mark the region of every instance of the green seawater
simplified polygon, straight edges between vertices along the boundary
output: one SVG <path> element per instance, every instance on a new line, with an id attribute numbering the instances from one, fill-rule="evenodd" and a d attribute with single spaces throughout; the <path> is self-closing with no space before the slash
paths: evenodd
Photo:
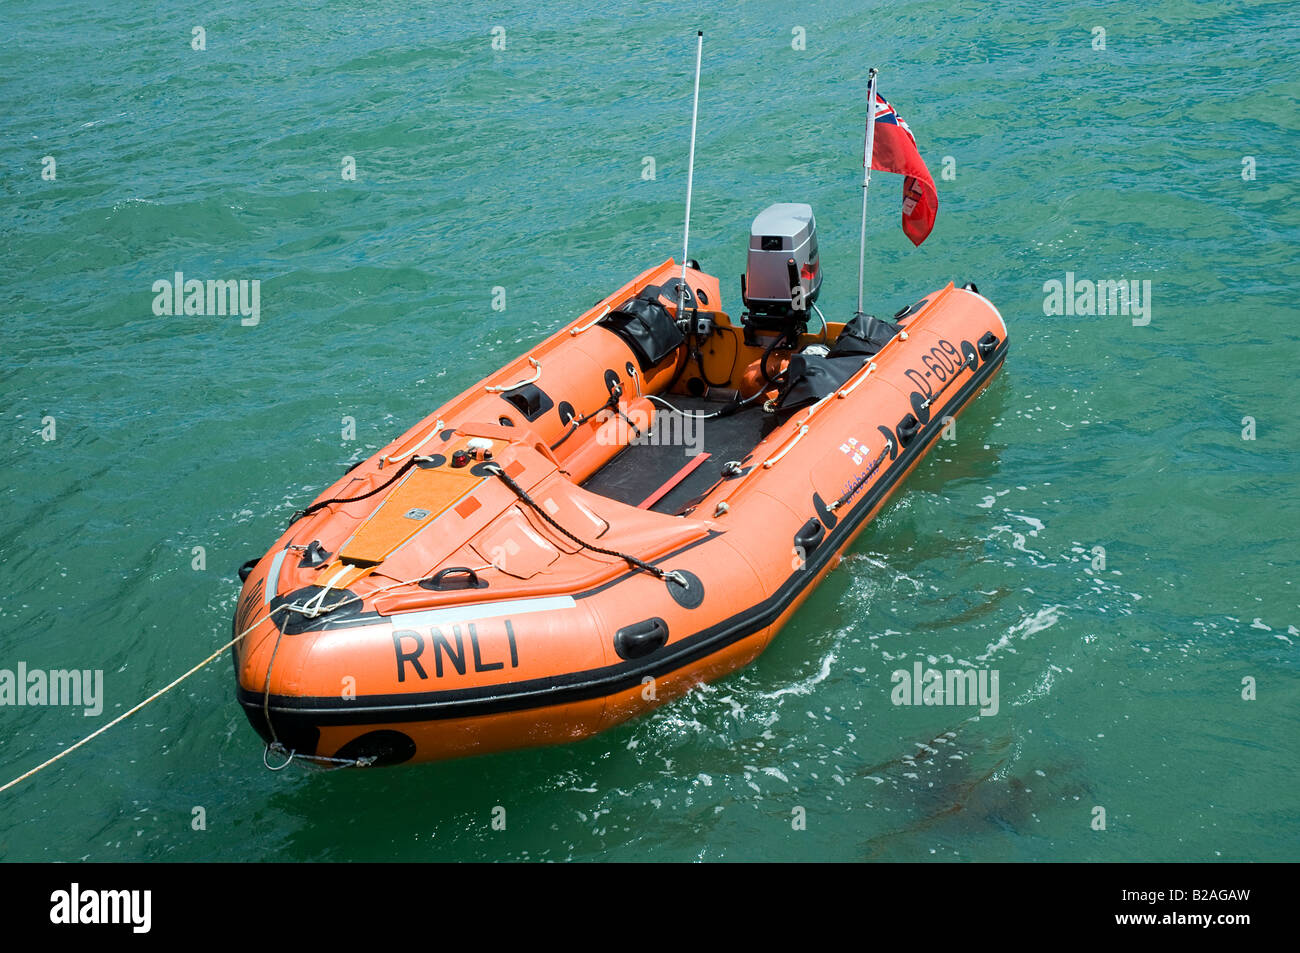
<path id="1" fill-rule="evenodd" d="M 1291 2 L 1007 3 L 630 4 L 164 3 L 2 2 L 0 28 L 0 667 L 102 669 L 106 706 L 98 718 L 69 707 L 0 707 L 0 783 L 32 767 L 153 692 L 230 638 L 238 564 L 264 551 L 297 507 L 408 426 L 643 269 L 680 252 L 696 27 L 706 31 L 690 253 L 721 278 L 734 314 L 750 219 L 771 201 L 809 201 L 819 218 L 827 315 L 844 321 L 854 309 L 866 67 L 881 67 L 881 91 L 911 125 L 940 191 L 938 227 L 919 250 L 899 230 L 899 178 L 874 175 L 868 225 L 867 308 L 885 316 L 950 280 L 975 282 L 1004 314 L 1013 338 L 1006 367 L 753 667 L 587 743 L 441 764 L 361 771 L 265 770 L 224 658 L 104 736 L 0 797 L 0 858 L 11 860 L 1297 860 L 1300 841 L 1297 341 L 1300 25 Z M 155 316 L 152 284 L 179 271 L 192 278 L 260 280 L 260 323 L 229 316 Z M 1000 710 L 891 704 L 891 672 L 923 666 L 998 671 Z M 1122 314 L 1044 314 L 1045 283 L 1076 279 L 1150 282 L 1149 325 Z"/>

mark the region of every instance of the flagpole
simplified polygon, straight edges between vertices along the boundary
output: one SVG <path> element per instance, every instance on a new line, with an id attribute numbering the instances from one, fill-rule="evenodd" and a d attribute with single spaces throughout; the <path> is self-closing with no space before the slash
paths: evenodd
<path id="1" fill-rule="evenodd" d="M 865 242 L 867 201 L 874 144 L 874 138 L 876 91 L 878 70 L 872 66 L 869 71 L 868 100 L 868 113 L 864 153 L 864 176 L 862 198 L 862 216 L 861 223 L 858 298 L 857 313 L 863 313 L 863 292 L 865 261 Z"/>
<path id="2" fill-rule="evenodd" d="M 689 233 L 693 178 L 693 170 L 698 112 L 698 106 L 702 53 L 702 40 L 703 34 L 702 30 L 697 32 L 697 53 L 691 135 L 688 169 L 688 185 L 685 216 L 681 285 L 679 292 L 678 319 L 682 318 L 686 296 L 686 277 L 689 243 Z"/>

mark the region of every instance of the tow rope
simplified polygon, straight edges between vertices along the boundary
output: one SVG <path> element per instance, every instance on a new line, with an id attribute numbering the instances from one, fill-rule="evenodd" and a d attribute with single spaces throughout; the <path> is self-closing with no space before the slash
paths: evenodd
<path id="1" fill-rule="evenodd" d="M 129 709 L 33 768 L 0 786 L 1 794 L 56 763 L 164 696 L 238 644 L 278 612 L 294 612 L 305 614 L 303 606 L 286 603 L 269 611 L 195 665 L 166 685 Z M 304 754 L 288 748 L 277 740 L 265 746 L 263 761 L 270 770 L 281 770 L 294 760 L 304 760 L 343 767 L 364 767 L 375 763 L 376 757 L 340 758 Z M 379 588 L 369 595 L 422 582 L 433 577 L 425 576 L 418 579 L 397 582 Z M 363 596 L 351 595 L 319 611 L 324 613 L 331 612 L 345 605 L 362 600 Z M 266 758 L 273 751 L 279 754 L 288 754 L 288 761 L 273 768 Z M 264 688 L 263 712 L 269 717 L 269 676 Z M 268 722 L 274 739 L 274 725 Z M 283 632 L 277 638 L 277 647 Z"/>

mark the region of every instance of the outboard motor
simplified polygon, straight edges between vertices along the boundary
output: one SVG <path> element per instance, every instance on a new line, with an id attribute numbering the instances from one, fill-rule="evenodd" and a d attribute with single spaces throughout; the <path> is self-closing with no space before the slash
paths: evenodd
<path id="1" fill-rule="evenodd" d="M 746 273 L 741 278 L 742 298 L 747 311 L 743 317 L 747 339 L 752 343 L 754 330 L 781 331 L 791 341 L 805 331 L 808 312 L 819 295 L 822 282 L 815 219 L 810 205 L 802 203 L 778 203 L 768 207 L 754 219 L 751 229 Z"/>

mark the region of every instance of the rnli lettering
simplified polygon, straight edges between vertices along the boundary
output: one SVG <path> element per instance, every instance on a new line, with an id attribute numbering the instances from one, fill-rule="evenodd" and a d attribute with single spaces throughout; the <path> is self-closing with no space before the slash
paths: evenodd
<path id="1" fill-rule="evenodd" d="M 501 661 L 487 663 L 483 663 L 481 659 L 479 642 L 475 625 L 471 622 L 468 627 L 470 634 L 474 657 L 475 671 L 489 671 L 503 669 L 505 663 Z"/>
<path id="2" fill-rule="evenodd" d="M 466 671 L 464 649 L 459 626 L 453 626 L 456 647 L 453 651 L 451 644 L 437 626 L 431 628 L 431 634 L 433 645 L 436 677 L 442 678 L 444 674 L 443 657 L 444 650 L 459 674 L 464 675 Z"/>
<path id="3" fill-rule="evenodd" d="M 412 630 L 394 630 L 392 636 L 396 655 L 398 682 L 405 682 L 408 664 L 420 680 L 427 680 L 429 675 L 421 660 L 427 648 L 432 652 L 434 677 L 440 679 L 453 670 L 459 675 L 466 675 L 471 653 L 474 673 L 502 670 L 507 666 L 500 649 L 507 649 L 511 669 L 519 666 L 517 645 L 511 621 L 505 619 L 503 634 L 493 634 L 490 629 L 480 631 L 480 624 L 451 625 L 448 633 L 437 626 L 430 627 L 428 643 L 422 633 Z M 469 645 L 464 644 L 467 636 Z"/>
<path id="4" fill-rule="evenodd" d="M 392 636 L 397 656 L 398 678 L 399 683 L 405 681 L 405 663 L 410 662 L 420 679 L 427 679 L 427 674 L 418 659 L 426 647 L 423 638 L 419 633 L 409 630 L 394 630 Z M 415 648 L 413 652 L 403 651 L 403 639 L 414 640 Z"/>

